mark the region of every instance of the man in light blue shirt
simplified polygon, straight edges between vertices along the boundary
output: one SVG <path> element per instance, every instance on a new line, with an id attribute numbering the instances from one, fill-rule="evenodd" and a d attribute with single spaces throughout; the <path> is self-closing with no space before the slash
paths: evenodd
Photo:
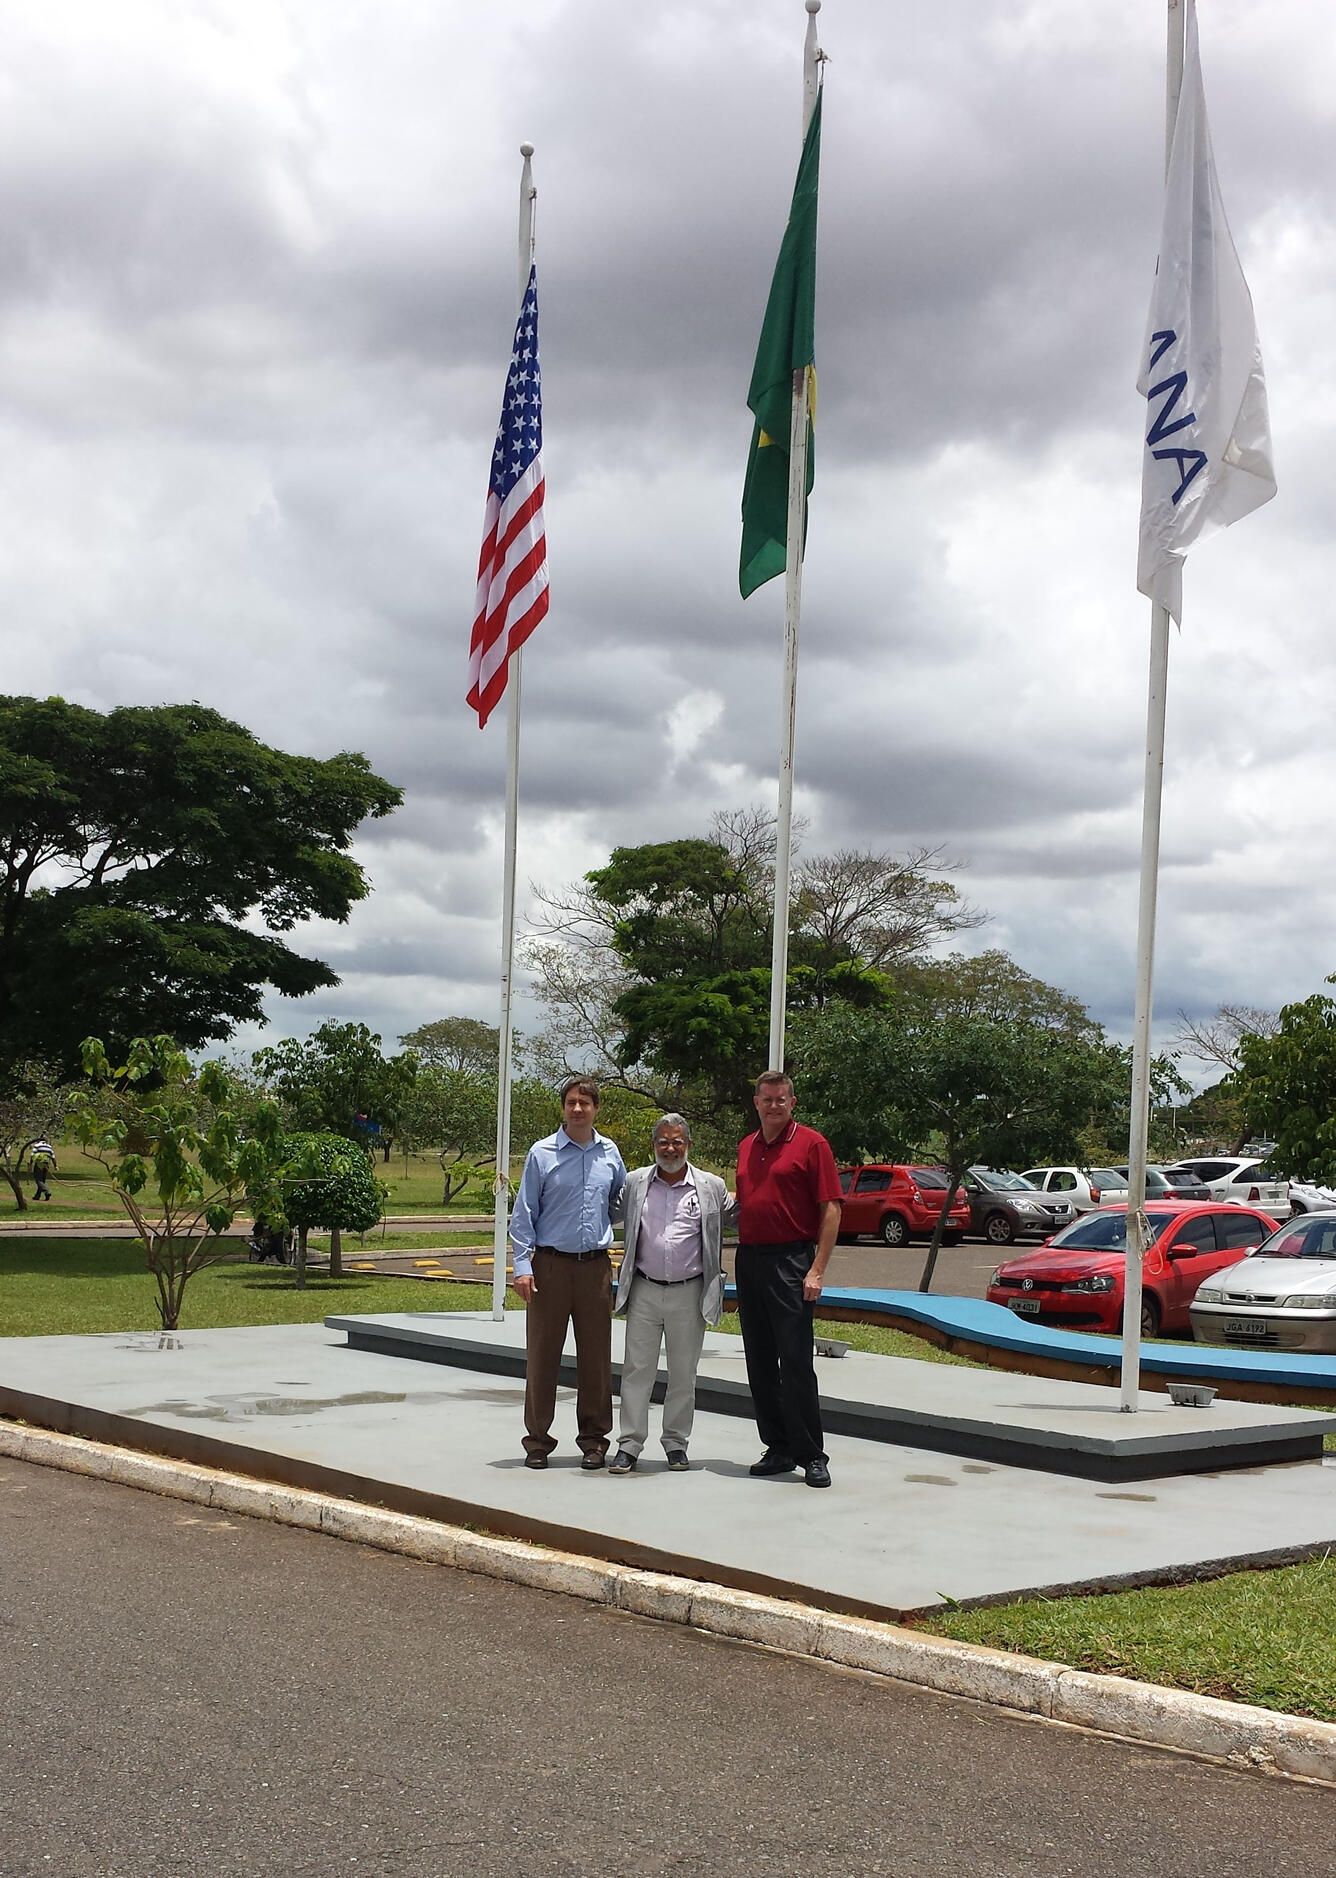
<path id="1" fill-rule="evenodd" d="M 577 1440 L 586 1472 L 604 1467 L 612 1421 L 611 1362 L 611 1274 L 612 1214 L 619 1209 L 626 1171 L 616 1144 L 595 1130 L 600 1095 L 596 1082 L 574 1077 L 562 1089 L 563 1126 L 529 1149 L 510 1223 L 515 1290 L 526 1306 L 526 1466 L 545 1469 L 556 1442 L 551 1433 L 560 1363 L 569 1323 L 574 1325 L 577 1372 Z"/>

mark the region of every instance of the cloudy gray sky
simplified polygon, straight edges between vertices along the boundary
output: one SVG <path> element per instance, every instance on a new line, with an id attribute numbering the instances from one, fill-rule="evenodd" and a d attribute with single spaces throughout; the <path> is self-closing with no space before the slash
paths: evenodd
<path id="1" fill-rule="evenodd" d="M 485 481 L 514 314 L 518 143 L 535 143 L 552 609 L 526 655 L 520 875 L 558 884 L 603 861 L 611 845 L 704 831 L 713 809 L 774 799 L 782 584 L 740 601 L 735 578 L 748 375 L 799 151 L 801 0 L 529 0 L 521 7 L 434 0 L 0 0 L 0 462 L 7 691 L 57 692 L 95 706 L 199 698 L 283 746 L 323 755 L 351 746 L 408 791 L 405 808 L 358 844 L 376 890 L 348 925 L 303 936 L 344 975 L 339 991 L 272 1008 L 271 1035 L 361 1017 L 388 1037 L 447 1011 L 495 1018 L 504 714 L 480 734 L 462 699 Z M 808 846 L 943 844 L 990 924 L 973 936 L 1077 994 L 1120 1035 L 1130 1028 L 1148 616 L 1134 583 L 1143 411 L 1133 385 L 1159 232 L 1165 0 L 1074 6 L 1070 0 L 828 0 L 818 319 L 818 466 L 805 579 L 797 773 Z M 1269 379 L 1279 498 L 1191 555 L 1171 665 L 1157 1002 L 1160 1014 L 1306 996 L 1336 964 L 1332 610 L 1336 492 L 1336 10 L 1323 0 L 1199 0 L 1203 64 L 1222 187 L 1255 303 Z"/>

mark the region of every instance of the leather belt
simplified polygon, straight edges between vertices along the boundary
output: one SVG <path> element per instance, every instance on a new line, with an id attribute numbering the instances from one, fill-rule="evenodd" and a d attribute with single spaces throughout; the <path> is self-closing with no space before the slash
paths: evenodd
<path id="1" fill-rule="evenodd" d="M 676 1280 L 663 1280 L 652 1277 L 642 1272 L 637 1272 L 635 1276 L 655 1285 L 663 1287 L 677 1286 L 694 1282 L 699 1278 L 703 1277 L 703 1274 L 695 1274 L 689 1277 Z"/>
<path id="2" fill-rule="evenodd" d="M 547 1245 L 535 1245 L 534 1250 L 578 1261 L 587 1261 L 595 1258 L 607 1256 L 607 1250 L 603 1248 L 581 1251 L 574 1251 Z"/>

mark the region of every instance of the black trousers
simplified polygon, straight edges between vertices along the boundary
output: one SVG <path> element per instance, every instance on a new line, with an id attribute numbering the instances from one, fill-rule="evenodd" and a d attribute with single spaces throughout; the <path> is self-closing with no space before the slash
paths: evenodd
<path id="1" fill-rule="evenodd" d="M 735 1276 L 747 1374 L 761 1440 L 767 1448 L 789 1455 L 801 1465 L 825 1456 L 814 1358 L 813 1305 L 803 1298 L 803 1282 L 816 1254 L 813 1241 L 777 1246 L 738 1245 Z"/>

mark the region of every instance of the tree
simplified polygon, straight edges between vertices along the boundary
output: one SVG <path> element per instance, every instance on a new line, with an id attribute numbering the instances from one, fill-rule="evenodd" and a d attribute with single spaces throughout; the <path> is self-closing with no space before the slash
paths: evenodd
<path id="1" fill-rule="evenodd" d="M 252 1059 L 255 1070 L 283 1106 L 293 1130 L 333 1132 L 366 1146 L 381 1145 L 388 1162 L 390 1146 L 418 1069 L 411 1052 L 387 1060 L 381 1052 L 381 1036 L 360 1023 L 330 1022 L 322 1023 L 304 1040 L 290 1038 L 257 1051 Z"/>
<path id="2" fill-rule="evenodd" d="M 415 1149 L 435 1148 L 444 1175 L 443 1204 L 448 1206 L 476 1180 L 494 1177 L 497 1112 L 497 1074 L 482 1076 L 461 1070 L 428 1067 L 419 1071 L 400 1118 L 401 1137 Z M 511 1084 L 511 1154 L 524 1153 L 533 1140 L 553 1131 L 560 1121 L 560 1107 L 553 1089 L 531 1079 L 522 1077 Z"/>
<path id="3" fill-rule="evenodd" d="M 386 1192 L 373 1174 L 365 1152 L 343 1135 L 330 1132 L 306 1132 L 288 1136 L 281 1142 L 281 1200 L 283 1215 L 298 1232 L 295 1287 L 305 1288 L 308 1232 L 314 1228 L 330 1232 L 330 1278 L 342 1278 L 341 1235 L 343 1231 L 367 1232 L 379 1222 Z"/>
<path id="4" fill-rule="evenodd" d="M 894 978 L 913 1007 L 935 1015 L 986 1019 L 993 1022 L 1029 1024 L 1078 1040 L 1101 1042 L 1105 1033 L 1077 998 L 1023 970 L 1004 950 L 992 949 L 971 957 L 956 955 L 901 967 Z"/>
<path id="5" fill-rule="evenodd" d="M 1274 1159 L 1293 1177 L 1326 1184 L 1336 1179 L 1336 999 L 1320 993 L 1281 1008 L 1273 1035 L 1249 1033 L 1238 1038 L 1240 1068 L 1235 1082 L 1247 1125 L 1274 1142 Z M 1336 983 L 1336 974 L 1324 982 Z"/>
<path id="6" fill-rule="evenodd" d="M 1172 1041 L 1183 1055 L 1232 1073 L 1239 1068 L 1241 1042 L 1248 1037 L 1268 1038 L 1275 1035 L 1280 1021 L 1276 1012 L 1239 1004 L 1221 1004 L 1211 1018 L 1195 1019 L 1182 1009 L 1177 1013 L 1181 1031 Z"/>
<path id="7" fill-rule="evenodd" d="M 953 1013 L 900 1020 L 899 1013 L 842 1009 L 815 1014 L 804 1024 L 795 1060 L 804 1111 L 845 1159 L 872 1153 L 889 1159 L 908 1150 L 935 1153 L 947 1172 L 948 1190 L 928 1253 L 920 1289 L 929 1289 L 948 1211 L 966 1169 L 975 1164 L 1004 1166 L 1076 1153 L 1081 1130 L 1116 1099 L 1123 1086 L 1123 1053 L 1112 1046 L 1075 1041 L 1035 1023 L 1005 1022 Z"/>
<path id="8" fill-rule="evenodd" d="M 177 1330 L 186 1285 L 196 1271 L 230 1254 L 223 1237 L 245 1195 L 253 1195 L 272 1212 L 280 1157 L 280 1113 L 274 1103 L 246 1101 L 229 1072 L 218 1062 L 207 1062 L 198 1069 L 169 1036 L 133 1039 L 124 1063 L 113 1068 L 101 1039 L 87 1039 L 83 1061 L 93 1088 L 77 1092 L 74 1110 L 75 1133 L 87 1151 L 108 1168 L 114 1190 L 135 1229 L 157 1287 L 159 1316 L 164 1333 Z"/>
<path id="9" fill-rule="evenodd" d="M 16 1064 L 6 1073 L 0 1071 L 0 1173 L 12 1191 L 18 1212 L 28 1211 L 28 1201 L 22 1186 L 24 1160 L 33 1142 L 45 1138 L 57 1140 L 71 1106 L 74 1087 L 61 1079 L 49 1063 L 32 1060 Z"/>
<path id="10" fill-rule="evenodd" d="M 309 916 L 342 922 L 370 884 L 347 850 L 357 825 L 397 807 L 402 792 L 371 772 L 363 756 L 346 752 L 326 760 L 285 754 L 258 741 L 246 729 L 197 704 L 120 708 L 104 714 L 64 700 L 0 697 L 0 1056 L 9 1063 L 42 1056 L 77 1074 L 82 1038 L 96 1030 L 115 1056 L 125 1053 L 132 1038 L 167 1033 L 191 1049 L 228 1036 L 238 1021 L 263 1021 L 262 996 L 267 987 L 294 998 L 339 981 L 327 963 L 300 955 L 279 937 Z"/>
<path id="11" fill-rule="evenodd" d="M 499 1060 L 499 1028 L 473 1018 L 453 1016 L 429 1022 L 400 1037 L 399 1042 L 417 1056 L 422 1065 L 432 1068 L 481 1075 L 496 1074 Z"/>
<path id="12" fill-rule="evenodd" d="M 734 1127 L 747 1112 L 752 1077 L 767 1051 L 774 837 L 769 817 L 746 812 L 715 818 L 713 835 L 618 849 L 576 888 L 539 896 L 548 918 L 541 940 L 529 942 L 528 954 L 563 1046 L 593 1068 L 662 1103 Z M 922 849 L 903 859 L 848 849 L 798 865 L 792 899 L 787 1005 L 794 1011 L 823 1008 L 829 1002 L 881 1005 L 893 992 L 889 973 L 943 934 L 979 922 L 947 882 L 933 876 L 941 857 Z"/>

